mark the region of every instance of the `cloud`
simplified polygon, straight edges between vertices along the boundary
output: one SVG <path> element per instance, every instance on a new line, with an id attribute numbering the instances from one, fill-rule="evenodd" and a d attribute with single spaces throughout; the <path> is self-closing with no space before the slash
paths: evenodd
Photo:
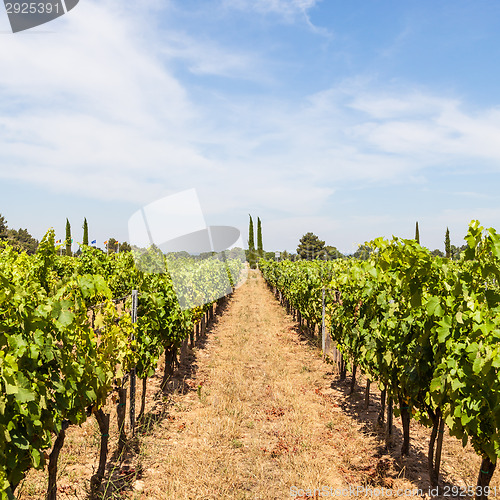
<path id="1" fill-rule="evenodd" d="M 363 113 L 365 117 L 361 124 L 354 127 L 357 137 L 382 153 L 401 155 L 416 158 L 423 166 L 433 163 L 443 165 L 451 160 L 461 163 L 473 159 L 479 159 L 490 163 L 500 161 L 500 144 L 495 138 L 500 134 L 500 110 L 495 108 L 484 109 L 473 112 L 467 112 L 461 100 L 410 92 L 395 96 L 362 95 L 354 98 L 351 107 Z"/>
<path id="2" fill-rule="evenodd" d="M 261 13 L 277 13 L 285 18 L 290 19 L 298 14 L 303 14 L 318 4 L 322 0 L 223 0 L 223 4 L 227 7 L 245 10 L 252 10 Z"/>
<path id="3" fill-rule="evenodd" d="M 287 23 L 293 23 L 299 20 L 305 21 L 306 25 L 315 33 L 324 37 L 332 38 L 332 34 L 328 29 L 317 26 L 312 22 L 309 15 L 309 11 L 319 4 L 322 0 L 221 0 L 223 6 L 227 9 L 234 9 L 253 12 L 263 15 L 273 14 L 278 16 Z"/>
<path id="4" fill-rule="evenodd" d="M 191 126 L 199 118 L 183 86 L 166 68 L 158 53 L 150 50 L 141 33 L 142 23 L 134 24 L 132 13 L 112 2 L 98 3 L 84 2 L 75 15 L 66 15 L 56 34 L 4 38 L 4 49 L 0 53 L 0 88 L 4 96 L 0 109 L 0 127 L 3 131 L 0 152 L 1 166 L 0 177 L 15 178 L 48 186 L 52 189 L 82 191 L 94 197 L 136 200 L 148 198 L 160 179 L 163 186 L 167 178 L 174 179 L 193 170 L 202 171 L 211 165 L 191 144 Z"/>
<path id="5" fill-rule="evenodd" d="M 260 68 L 264 62 L 254 54 L 235 50 L 231 51 L 221 46 L 212 40 L 203 39 L 198 40 L 185 33 L 170 31 L 162 38 L 163 43 L 162 52 L 166 57 L 172 60 L 178 60 L 187 67 L 189 71 L 197 75 L 209 75 L 269 83 L 269 79 Z"/>
<path id="6" fill-rule="evenodd" d="M 464 101 L 407 85 L 385 89 L 377 80 L 349 80 L 307 96 L 288 98 L 284 95 L 269 97 L 232 87 L 230 92 L 203 89 L 203 77 L 210 74 L 230 79 L 266 79 L 259 58 L 251 53 L 241 54 L 236 47 L 223 48 L 215 42 L 206 44 L 201 37 L 172 30 L 168 36 L 148 28 L 151 20 L 147 12 L 141 17 L 131 2 L 88 1 L 60 20 L 57 33 L 4 38 L 0 58 L 0 89 L 4 97 L 0 106 L 0 178 L 20 180 L 54 192 L 71 193 L 101 200 L 124 200 L 141 204 L 182 189 L 197 187 L 208 213 L 247 213 L 251 206 L 270 212 L 276 219 L 293 220 L 302 215 L 311 219 L 327 210 L 332 198 L 346 187 L 357 190 L 367 185 L 424 182 L 428 173 L 454 165 L 473 165 L 478 169 L 496 168 L 500 159 L 500 111 L 494 108 L 469 111 Z M 270 12 L 297 13 L 313 8 L 315 1 L 260 1 L 255 4 L 241 1 L 238 5 Z M 175 73 L 172 62 L 183 64 L 200 79 L 192 86 Z M 384 219 L 377 227 L 390 223 Z"/>

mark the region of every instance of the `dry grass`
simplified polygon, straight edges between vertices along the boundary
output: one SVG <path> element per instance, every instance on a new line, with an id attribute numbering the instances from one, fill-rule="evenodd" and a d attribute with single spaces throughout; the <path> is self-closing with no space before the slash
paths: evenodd
<path id="1" fill-rule="evenodd" d="M 200 366 L 195 379 L 189 382 L 193 389 L 189 394 L 179 397 L 170 418 L 143 442 L 146 489 L 142 499 L 287 498 L 293 485 L 299 488 L 326 486 L 335 487 L 346 486 L 355 474 L 359 484 L 385 484 L 377 472 L 376 441 L 358 431 L 362 424 L 345 415 L 321 390 L 330 384 L 324 376 L 325 369 L 316 349 L 299 340 L 293 323 L 285 315 L 257 274 L 252 272 L 246 284 L 235 293 L 229 310 L 221 319 L 211 335 L 207 348 L 197 353 Z"/>
<path id="2" fill-rule="evenodd" d="M 349 380 L 341 384 L 321 358 L 317 348 L 298 334 L 295 323 L 287 316 L 267 289 L 258 273 L 252 271 L 246 283 L 235 292 L 224 314 L 218 320 L 205 341 L 198 343 L 171 383 L 169 397 L 155 400 L 161 376 L 154 376 L 149 385 L 148 411 L 151 426 L 139 435 L 138 450 L 130 452 L 125 462 L 115 461 L 116 469 L 107 488 L 107 498 L 132 498 L 137 500 L 190 499 L 290 499 L 291 488 L 339 488 L 365 486 L 395 490 L 419 488 L 428 492 L 426 454 L 429 430 L 412 423 L 412 457 L 400 458 L 398 451 L 401 430 L 397 418 L 393 449 L 386 451 L 382 430 L 375 425 L 379 394 L 375 389 L 369 409 L 365 410 L 361 385 L 352 396 L 346 396 Z M 97 464 L 98 432 L 96 423 L 91 419 L 80 428 L 71 428 L 61 458 L 60 498 L 87 498 L 88 482 Z M 480 461 L 471 448 L 463 449 L 457 439 L 445 437 L 442 468 L 446 485 L 474 485 Z M 43 499 L 45 473 L 31 472 L 20 499 Z M 112 423 L 111 454 L 117 443 L 116 423 Z"/>

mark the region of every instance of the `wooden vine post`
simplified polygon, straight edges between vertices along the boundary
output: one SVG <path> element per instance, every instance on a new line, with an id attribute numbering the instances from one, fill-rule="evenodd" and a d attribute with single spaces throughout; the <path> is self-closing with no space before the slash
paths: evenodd
<path id="1" fill-rule="evenodd" d="M 118 391 L 117 417 L 117 423 L 119 436 L 118 447 L 118 452 L 121 453 L 126 443 L 125 421 L 126 417 L 126 411 L 127 389 L 122 386 Z"/>
<path id="2" fill-rule="evenodd" d="M 378 417 L 378 424 L 381 425 L 384 423 L 385 419 L 386 397 L 386 393 L 387 395 L 386 389 L 384 388 L 381 393 L 381 408 Z"/>
<path id="3" fill-rule="evenodd" d="M 130 372 L 130 405 L 129 414 L 130 426 L 132 435 L 135 435 L 135 410 L 136 388 L 136 370 L 134 366 Z M 132 311 L 131 318 L 134 325 L 137 321 L 138 297 L 138 290 L 132 290 Z M 133 333 L 131 340 L 134 341 L 136 336 Z"/>
<path id="4" fill-rule="evenodd" d="M 409 406 L 407 402 L 399 395 L 399 401 L 401 418 L 402 422 L 403 432 L 403 442 L 401 450 L 401 456 L 408 456 L 410 448 L 410 427 L 411 415 Z"/>
<path id="5" fill-rule="evenodd" d="M 323 359 L 327 358 L 326 357 L 326 335 L 325 314 L 325 287 L 323 287 L 322 290 L 322 323 L 321 327 L 322 339 L 322 345 Z"/>
<path id="6" fill-rule="evenodd" d="M 48 471 L 49 475 L 48 480 L 47 496 L 47 500 L 56 500 L 57 496 L 57 466 L 59 455 L 64 443 L 66 431 L 69 426 L 69 421 L 63 421 L 62 425 L 61 430 L 57 436 L 52 450 L 50 454 L 49 460 Z"/>
<path id="7" fill-rule="evenodd" d="M 392 396 L 388 395 L 387 408 L 387 446 L 390 447 L 392 443 L 393 427 L 393 401 Z"/>
<path id="8" fill-rule="evenodd" d="M 99 462 L 97 473 L 91 478 L 91 498 L 95 498 L 104 477 L 108 451 L 110 416 L 109 414 L 105 414 L 102 409 L 98 409 L 95 413 L 95 417 L 97 421 L 101 435 L 100 447 Z"/>

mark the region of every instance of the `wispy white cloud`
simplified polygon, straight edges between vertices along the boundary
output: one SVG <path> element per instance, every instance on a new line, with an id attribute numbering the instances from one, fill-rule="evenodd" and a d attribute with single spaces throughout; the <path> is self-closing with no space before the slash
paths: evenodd
<path id="1" fill-rule="evenodd" d="M 302 14 L 317 5 L 322 0 L 223 0 L 223 4 L 227 7 L 246 10 L 251 10 L 262 13 L 275 13 L 281 15 L 286 18 L 291 19 L 299 13 Z"/>
<path id="2" fill-rule="evenodd" d="M 471 191 L 459 191 L 457 192 L 453 192 L 452 194 L 459 197 L 463 198 L 480 199 L 491 199 L 491 196 L 484 193 L 482 193 Z"/>
<path id="3" fill-rule="evenodd" d="M 374 94 L 355 97 L 352 104 L 353 108 L 364 113 L 365 118 L 355 129 L 358 137 L 379 151 L 389 154 L 412 156 L 424 166 L 433 162 L 443 164 L 451 160 L 468 161 L 473 158 L 496 163 L 500 158 L 500 144 L 497 139 L 500 133 L 500 109 L 490 108 L 472 112 L 464 110 L 465 106 L 457 99 L 450 99 L 446 97 L 401 92 L 396 96 L 386 96 Z"/>
<path id="4" fill-rule="evenodd" d="M 326 28 L 315 25 L 311 20 L 310 15 L 310 11 L 319 4 L 323 0 L 221 0 L 223 6 L 229 9 L 243 10 L 263 14 L 273 14 L 278 16 L 287 23 L 292 23 L 298 20 L 305 22 L 308 27 L 316 34 L 330 38 L 332 37 L 332 33 Z"/>
<path id="5" fill-rule="evenodd" d="M 151 19 L 139 17 L 131 3 L 89 0 L 78 6 L 78 14 L 63 17 L 55 34 L 3 38 L 0 50 L 0 179 L 16 179 L 54 191 L 86 195 L 101 200 L 126 200 L 141 204 L 175 191 L 197 186 L 208 213 L 247 211 L 251 205 L 274 214 L 284 224 L 275 223 L 277 239 L 294 226 L 302 231 L 309 224 L 330 231 L 343 230 L 352 240 L 361 238 L 334 217 L 328 225 L 323 215 L 333 197 L 346 185 L 355 185 L 424 182 L 429 172 L 456 165 L 498 169 L 500 157 L 500 110 L 493 108 L 470 111 L 461 98 L 438 95 L 426 89 L 413 90 L 411 85 L 382 90 L 376 80 L 347 81 L 302 98 L 264 97 L 259 94 L 199 90 L 196 96 L 174 71 L 173 58 L 202 79 L 205 75 L 265 81 L 268 77 L 258 56 L 176 31 L 167 35 L 154 32 L 144 35 Z M 241 0 L 239 6 L 295 16 L 312 8 L 317 1 L 257 1 L 254 6 Z M 396 217 L 378 218 L 364 223 L 375 230 L 390 224 L 399 227 Z"/>
<path id="6" fill-rule="evenodd" d="M 405 44 L 415 33 L 415 29 L 413 25 L 415 21 L 413 18 L 411 23 L 407 22 L 405 27 L 397 34 L 390 44 L 378 50 L 379 56 L 383 59 L 391 59 L 398 55 L 402 50 Z"/>
<path id="7" fill-rule="evenodd" d="M 240 79 L 268 83 L 272 80 L 262 68 L 265 64 L 261 58 L 252 53 L 229 49 L 209 39 L 199 39 L 182 32 L 172 31 L 162 36 L 162 52 L 169 60 L 177 60 L 191 72 L 197 75 L 212 75 L 234 79 Z"/>

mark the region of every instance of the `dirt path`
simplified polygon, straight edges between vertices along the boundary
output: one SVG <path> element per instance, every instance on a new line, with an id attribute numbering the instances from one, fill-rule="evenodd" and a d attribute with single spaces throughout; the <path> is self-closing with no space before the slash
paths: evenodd
<path id="1" fill-rule="evenodd" d="M 380 472 L 390 464 L 377 456 L 377 442 L 358 431 L 362 424 L 347 416 L 332 399 L 334 390 L 330 388 L 331 374 L 327 374 L 317 350 L 300 341 L 291 318 L 287 317 L 259 276 L 253 273 L 242 287 L 236 291 L 228 308 L 210 335 L 207 347 L 195 353 L 199 364 L 195 379 L 186 381 L 193 389 L 186 395 L 176 397 L 171 416 L 142 442 L 145 491 L 140 498 L 155 499 L 245 499 L 290 498 L 290 493 L 300 489 L 325 487 L 339 488 L 353 482 L 388 485 Z"/>

